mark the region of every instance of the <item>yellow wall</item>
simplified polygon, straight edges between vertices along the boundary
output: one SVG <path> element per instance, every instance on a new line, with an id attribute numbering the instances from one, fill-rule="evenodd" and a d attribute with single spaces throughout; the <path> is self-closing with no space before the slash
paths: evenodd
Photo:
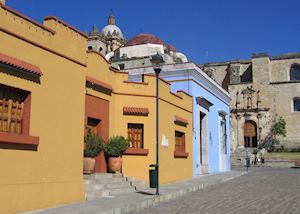
<path id="1" fill-rule="evenodd" d="M 43 73 L 40 84 L 2 72 L 4 68 L 0 68 L 0 83 L 25 90 L 30 91 L 32 95 L 30 125 L 30 135 L 40 137 L 38 151 L 11 149 L 0 149 L 0 213 L 11 213 L 42 208 L 84 199 L 84 194 L 82 170 L 85 103 L 85 93 L 110 101 L 109 118 L 109 134 L 127 136 L 127 123 L 144 123 L 144 148 L 149 150 L 148 156 L 124 156 L 123 173 L 148 182 L 148 176 L 149 164 L 155 163 L 155 77 L 145 76 L 145 84 L 134 84 L 125 82 L 128 78 L 128 74 L 110 71 L 110 64 L 106 62 L 104 58 L 95 53 L 86 53 L 86 38 L 76 32 L 53 19 L 45 21 L 45 25 L 54 30 L 55 35 L 32 23 L 0 7 L 0 52 L 40 67 Z M 160 183 L 167 183 L 192 177 L 192 98 L 183 93 L 179 93 L 182 99 L 170 94 L 170 85 L 160 80 L 160 142 L 163 134 L 169 139 L 169 147 L 160 147 Z M 175 130 L 186 132 L 186 150 L 189 154 L 187 159 L 174 158 Z M 113 92 L 110 96 L 85 87 L 86 76 L 92 77 L 113 87 Z M 124 106 L 149 108 L 150 114 L 146 117 L 122 115 Z M 173 123 L 175 115 L 186 119 L 190 124 L 186 127 L 181 127 Z"/>
<path id="2" fill-rule="evenodd" d="M 159 125 L 159 141 L 160 145 L 159 149 L 160 165 L 160 183 L 169 183 L 175 181 L 191 178 L 192 176 L 192 135 L 191 131 L 192 123 L 192 116 L 191 112 L 192 108 L 192 99 L 184 94 L 179 94 L 184 98 L 182 99 L 176 97 L 170 93 L 169 85 L 162 81 L 160 81 L 160 98 L 159 109 L 160 118 Z M 120 93 L 131 94 L 147 95 L 152 97 L 144 97 L 125 95 L 115 95 L 115 124 L 120 124 L 114 126 L 114 134 L 119 134 L 127 136 L 127 123 L 140 123 L 144 124 L 144 148 L 149 150 L 148 156 L 138 156 L 124 155 L 123 172 L 127 175 L 143 180 L 147 183 L 149 182 L 149 165 L 155 163 L 156 146 L 155 142 L 156 118 L 155 91 L 155 77 L 146 76 L 145 81 L 148 85 L 135 84 L 129 83 L 122 83 L 122 77 L 117 81 L 118 89 L 121 89 Z M 180 158 L 174 158 L 175 142 L 175 130 L 184 132 L 186 136 L 186 150 L 189 154 L 188 159 Z M 123 115 L 123 107 L 138 107 L 149 108 L 149 116 L 129 116 Z M 189 125 L 186 127 L 179 126 L 174 124 L 174 115 L 184 118 L 189 121 Z M 162 135 L 164 135 L 169 141 L 169 147 L 161 147 Z M 182 107 L 188 111 L 186 111 L 181 109 L 167 102 L 175 104 Z"/>
<path id="3" fill-rule="evenodd" d="M 84 73 L 85 67 L 17 38 L 0 30 L 0 52 L 32 64 L 39 66 L 43 74 L 40 84 L 0 72 L 0 83 L 25 90 L 31 91 L 32 96 L 30 124 L 30 135 L 40 137 L 38 151 L 0 149 L 0 213 L 13 213 L 26 210 L 31 210 L 84 199 L 84 194 L 82 174 L 82 161 L 84 123 L 83 119 L 84 111 L 84 96 L 85 78 Z M 50 35 L 43 30 L 1 8 L 0 9 L 0 26 L 5 29 L 50 48 L 60 47 L 60 53 L 78 59 L 83 59 L 82 54 L 77 55 L 66 47 L 63 45 L 73 39 L 71 35 L 63 37 L 57 33 L 56 35 Z M 83 45 L 86 38 L 81 38 Z M 61 37 L 58 41 L 55 37 Z M 64 33 L 62 28 L 60 34 Z"/>

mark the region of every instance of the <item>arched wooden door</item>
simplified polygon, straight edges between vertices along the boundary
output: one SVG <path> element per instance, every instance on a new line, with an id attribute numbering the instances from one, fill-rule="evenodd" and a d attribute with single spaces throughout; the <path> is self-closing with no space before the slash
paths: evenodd
<path id="1" fill-rule="evenodd" d="M 244 146 L 247 147 L 257 147 L 257 127 L 255 122 L 253 121 L 246 121 L 244 125 Z"/>

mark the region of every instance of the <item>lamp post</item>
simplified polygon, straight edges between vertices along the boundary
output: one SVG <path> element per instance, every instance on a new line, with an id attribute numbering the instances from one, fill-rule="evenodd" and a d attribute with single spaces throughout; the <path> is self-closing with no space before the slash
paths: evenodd
<path id="1" fill-rule="evenodd" d="M 248 148 L 249 144 L 248 137 L 248 125 L 247 123 L 250 118 L 250 113 L 249 115 L 246 111 L 243 116 L 244 116 L 245 121 L 246 137 L 246 146 L 244 147 L 247 147 L 245 152 L 246 152 L 245 156 L 246 166 L 246 170 L 248 173 L 248 169 L 250 165 L 250 159 L 248 155 Z"/>
<path id="2" fill-rule="evenodd" d="M 159 54 L 157 53 L 156 55 L 152 56 L 151 62 L 153 66 L 156 76 L 156 160 L 155 169 L 157 170 L 156 177 L 156 183 L 157 181 L 156 190 L 156 195 L 159 195 L 159 75 L 161 71 L 161 64 L 164 63 L 163 57 Z"/>

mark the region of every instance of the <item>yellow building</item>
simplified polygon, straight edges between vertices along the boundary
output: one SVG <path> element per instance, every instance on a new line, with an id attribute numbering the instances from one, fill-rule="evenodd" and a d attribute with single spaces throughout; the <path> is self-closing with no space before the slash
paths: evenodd
<path id="1" fill-rule="evenodd" d="M 0 164 L 1 171 L 0 182 L 0 213 L 11 213 L 47 207 L 75 201 L 84 200 L 84 192 L 82 171 L 83 153 L 83 142 L 85 125 L 95 124 L 104 140 L 113 135 L 139 135 L 139 141 L 131 142 L 131 146 L 123 157 L 123 173 L 148 182 L 148 176 L 149 164 L 155 163 L 155 76 L 145 76 L 143 82 L 139 83 L 128 82 L 128 74 L 110 68 L 110 64 L 99 54 L 86 51 L 87 40 L 86 35 L 56 17 L 46 17 L 43 25 L 1 4 L 0 9 Z M 192 97 L 180 91 L 176 94 L 170 93 L 170 84 L 160 79 L 160 183 L 167 183 L 192 177 Z M 98 156 L 97 161 L 96 172 L 106 172 L 106 167 L 104 157 Z"/>

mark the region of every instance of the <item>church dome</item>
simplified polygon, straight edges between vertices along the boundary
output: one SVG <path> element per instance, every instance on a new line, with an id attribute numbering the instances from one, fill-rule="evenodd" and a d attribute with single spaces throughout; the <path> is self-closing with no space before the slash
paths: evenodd
<path id="1" fill-rule="evenodd" d="M 122 33 L 121 29 L 117 26 L 116 25 L 115 17 L 112 15 L 111 14 L 108 18 L 108 25 L 107 25 L 103 28 L 101 32 L 102 32 L 104 36 L 114 36 L 124 39 L 123 33 Z"/>
<path id="2" fill-rule="evenodd" d="M 151 43 L 149 44 L 158 44 L 163 45 L 164 43 L 160 38 L 153 36 L 155 35 L 147 34 L 140 34 L 136 36 L 128 41 L 124 46 L 133 46 L 138 45 Z"/>

